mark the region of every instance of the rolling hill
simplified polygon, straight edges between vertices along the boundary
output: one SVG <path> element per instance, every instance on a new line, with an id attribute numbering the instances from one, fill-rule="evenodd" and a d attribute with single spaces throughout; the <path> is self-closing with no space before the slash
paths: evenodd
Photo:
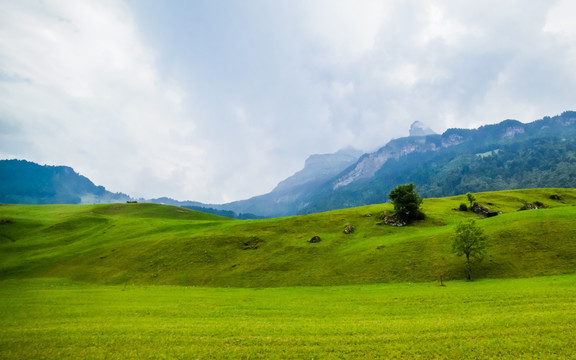
<path id="1" fill-rule="evenodd" d="M 451 238 L 457 223 L 464 219 L 479 217 L 473 213 L 454 210 L 466 199 L 463 195 L 445 198 L 425 199 L 422 210 L 427 214 L 427 219 L 406 227 L 380 225 L 379 214 L 392 209 L 390 204 L 381 204 L 309 215 L 260 220 L 239 221 L 177 207 L 153 204 L 59 205 L 0 205 L 0 273 L 3 279 L 17 279 L 39 277 L 58 277 L 103 284 L 166 284 L 223 287 L 272 287 L 318 285 L 336 285 L 387 282 L 414 282 L 464 278 L 463 261 L 450 252 Z M 474 269 L 473 276 L 481 278 L 507 278 L 574 273 L 576 266 L 576 190 L 559 188 L 475 193 L 479 203 L 502 214 L 495 217 L 479 219 L 478 223 L 489 237 L 489 248 L 486 260 Z M 543 202 L 548 208 L 536 210 L 519 211 L 526 203 Z M 353 225 L 355 231 L 349 235 L 343 232 L 345 225 Z M 322 240 L 315 244 L 308 240 L 317 235 Z"/>
<path id="2" fill-rule="evenodd" d="M 113 193 L 107 190 L 102 186 L 97 186 L 89 179 L 75 172 L 72 168 L 65 166 L 55 166 L 41 165 L 23 160 L 0 160 L 0 203 L 33 204 L 76 204 L 122 202 L 132 199 L 127 195 L 120 193 Z"/>

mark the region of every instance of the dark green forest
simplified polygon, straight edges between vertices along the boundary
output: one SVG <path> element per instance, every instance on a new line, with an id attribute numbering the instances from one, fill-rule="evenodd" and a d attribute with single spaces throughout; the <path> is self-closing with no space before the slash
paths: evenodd
<path id="1" fill-rule="evenodd" d="M 0 160 L 0 203 L 37 204 L 72 204 L 127 201 L 130 197 L 121 193 L 111 193 L 101 186 L 97 186 L 87 178 L 75 172 L 72 168 L 64 166 L 42 166 L 35 163 L 23 160 Z"/>
<path id="2" fill-rule="evenodd" d="M 440 147 L 443 139 L 455 136 L 465 140 L 460 144 L 435 151 L 415 152 L 386 162 L 372 178 L 359 180 L 345 187 L 333 190 L 328 183 L 324 190 L 313 196 L 308 206 L 300 211 L 300 214 L 386 202 L 389 191 L 399 184 L 413 183 L 417 185 L 417 191 L 423 197 L 443 197 L 475 192 L 547 187 L 576 188 L 576 112 L 569 111 L 552 118 L 548 117 L 526 125 L 510 119 L 495 125 L 487 125 L 476 130 L 462 129 L 451 129 L 441 135 L 431 135 L 422 140 L 436 145 Z M 523 132 L 511 137 L 504 136 L 509 128 L 522 127 Z M 409 137 L 397 141 L 410 141 Z"/>

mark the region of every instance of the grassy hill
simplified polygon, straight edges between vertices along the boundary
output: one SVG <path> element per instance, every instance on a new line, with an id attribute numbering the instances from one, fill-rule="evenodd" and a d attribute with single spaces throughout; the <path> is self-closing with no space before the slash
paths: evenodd
<path id="1" fill-rule="evenodd" d="M 375 205 L 303 216 L 251 221 L 234 220 L 176 207 L 151 204 L 75 205 L 0 205 L 0 276 L 4 279 L 43 277 L 58 277 L 103 284 L 160 284 L 245 287 L 272 287 L 314 285 L 337 285 L 384 282 L 413 282 L 437 280 L 441 276 L 446 280 L 464 278 L 463 260 L 450 253 L 451 240 L 456 224 L 463 219 L 476 218 L 489 238 L 488 254 L 483 263 L 475 267 L 472 275 L 478 278 L 504 278 L 575 273 L 576 264 L 576 189 L 536 189 L 475 194 L 479 203 L 502 214 L 492 218 L 481 219 L 474 213 L 453 210 L 466 200 L 464 196 L 425 200 L 423 206 L 427 219 L 410 226 L 400 228 L 378 224 L 381 212 L 393 209 L 391 204 Z M 547 205 L 546 209 L 518 211 L 524 204 L 539 201 Z M 344 226 L 351 224 L 356 230 L 351 234 L 343 234 Z M 309 243 L 310 238 L 317 235 L 323 240 L 318 243 Z M 550 195 L 559 195 L 559 200 L 550 199 Z"/>

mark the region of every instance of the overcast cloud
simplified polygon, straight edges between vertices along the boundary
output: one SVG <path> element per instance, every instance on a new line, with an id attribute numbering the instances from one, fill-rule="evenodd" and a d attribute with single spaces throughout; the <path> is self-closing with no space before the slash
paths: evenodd
<path id="1" fill-rule="evenodd" d="M 280 181 L 299 170 L 309 154 L 334 152 L 349 145 L 365 151 L 374 150 L 393 138 L 407 135 L 410 124 L 418 119 L 440 133 L 450 127 L 470 128 L 511 118 L 526 122 L 576 108 L 576 1 L 425 1 L 261 0 L 199 1 L 107 0 L 89 1 L 67 0 L 1 0 L 0 5 L 0 158 L 20 158 L 44 164 L 67 165 L 110 190 L 148 198 L 161 196 L 215 203 L 243 199 L 268 192 Z"/>

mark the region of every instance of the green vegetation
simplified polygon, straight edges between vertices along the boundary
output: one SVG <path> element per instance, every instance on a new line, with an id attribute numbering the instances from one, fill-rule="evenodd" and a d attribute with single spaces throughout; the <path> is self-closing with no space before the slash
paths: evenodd
<path id="1" fill-rule="evenodd" d="M 472 207 L 474 203 L 476 200 L 475 196 L 471 193 L 469 191 L 466 195 L 466 197 L 469 203 L 469 207 Z"/>
<path id="2" fill-rule="evenodd" d="M 476 194 L 477 202 L 502 215 L 484 219 L 473 213 L 456 211 L 463 196 L 426 200 L 421 208 L 428 216 L 408 227 L 378 225 L 382 211 L 392 211 L 392 204 L 382 204 L 304 216 L 248 221 L 233 220 L 176 207 L 148 204 L 79 205 L 0 205 L 0 220 L 11 221 L 0 225 L 0 275 L 3 279 L 43 277 L 60 277 L 103 284 L 136 284 L 255 287 L 338 285 L 387 282 L 426 281 L 461 279 L 466 270 L 461 260 L 451 254 L 451 240 L 457 225 L 461 220 L 476 219 L 488 237 L 489 250 L 483 263 L 475 268 L 476 278 L 510 278 L 574 273 L 576 267 L 576 189 L 537 189 Z M 546 204 L 548 208 L 526 211 L 517 211 L 525 202 L 532 203 L 537 201 Z M 346 235 L 342 230 L 352 224 L 354 232 Z M 323 240 L 317 244 L 308 242 L 315 235 Z M 549 199 L 556 194 L 560 200 Z"/>
<path id="3" fill-rule="evenodd" d="M 306 207 L 300 211 L 306 213 L 316 212 L 345 207 L 351 207 L 382 202 L 382 196 L 398 185 L 413 182 L 418 184 L 419 195 L 425 198 L 453 196 L 469 192 L 475 193 L 502 190 L 553 187 L 576 188 L 576 112 L 568 111 L 559 116 L 544 119 L 527 124 L 509 120 L 493 125 L 482 126 L 476 130 L 458 129 L 449 129 L 441 135 L 432 135 L 420 138 L 403 138 L 393 140 L 382 149 L 388 149 L 391 154 L 400 153 L 404 147 L 423 147 L 430 150 L 424 152 L 416 151 L 396 159 L 392 158 L 386 161 L 373 177 L 333 189 L 329 187 L 306 202 Z M 511 137 L 506 133 L 511 129 L 522 129 Z"/>
<path id="4" fill-rule="evenodd" d="M 107 286 L 72 282 L 60 279 L 12 280 L 0 282 L 0 359 L 291 359 L 366 359 L 370 358 L 473 359 L 569 359 L 576 353 L 576 329 L 573 322 L 576 306 L 576 275 L 566 275 L 542 278 L 466 281 L 448 282 L 445 288 L 434 283 L 358 285 L 335 287 L 308 287 L 260 289 L 175 287 L 171 286 Z"/>
<path id="5" fill-rule="evenodd" d="M 481 228 L 477 226 L 475 220 L 470 219 L 466 222 L 460 222 L 456 228 L 456 233 L 453 240 L 452 247 L 453 252 L 458 256 L 464 255 L 466 259 L 467 280 L 471 282 L 472 262 L 480 263 L 483 259 L 486 251 L 486 237 Z"/>
<path id="6" fill-rule="evenodd" d="M 71 204 L 117 202 L 131 200 L 127 195 L 120 193 L 111 193 L 101 186 L 96 186 L 87 178 L 77 173 L 70 167 L 41 165 L 23 160 L 0 160 L 0 203 L 39 204 Z"/>
<path id="7" fill-rule="evenodd" d="M 501 215 L 484 219 L 471 212 L 457 211 L 463 196 L 426 200 L 421 208 L 428 216 L 408 227 L 379 225 L 382 212 L 393 211 L 390 203 L 304 216 L 248 221 L 235 220 L 176 207 L 151 204 L 0 206 L 0 359 L 203 358 L 319 358 L 330 359 L 353 358 L 530 358 L 547 359 L 570 358 L 576 351 L 574 319 L 576 303 L 576 189 L 538 189 L 474 194 L 478 203 Z M 475 268 L 475 282 L 459 281 L 467 269 L 451 252 L 452 238 L 459 223 L 473 219 L 487 234 L 486 260 Z M 520 211 L 523 204 L 541 204 L 546 206 Z M 355 231 L 345 234 L 342 230 L 349 224 Z M 314 235 L 323 241 L 309 242 Z M 439 286 L 438 280 L 443 279 L 447 286 Z"/>
<path id="8" fill-rule="evenodd" d="M 390 192 L 389 197 L 392 200 L 394 208 L 394 216 L 407 223 L 417 220 L 422 220 L 426 217 L 424 215 L 420 210 L 420 206 L 424 200 L 416 193 L 414 183 L 399 185 Z"/>

